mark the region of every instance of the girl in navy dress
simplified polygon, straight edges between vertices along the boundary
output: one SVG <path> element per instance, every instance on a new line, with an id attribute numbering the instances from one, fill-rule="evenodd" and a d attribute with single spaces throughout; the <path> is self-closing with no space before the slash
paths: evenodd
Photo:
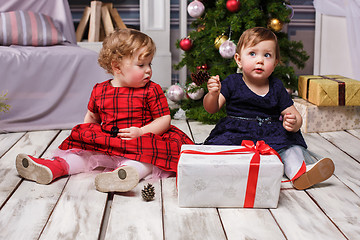
<path id="1" fill-rule="evenodd" d="M 151 64 L 155 51 L 155 44 L 150 37 L 138 31 L 129 29 L 122 29 L 114 32 L 105 39 L 98 60 L 100 65 L 111 74 L 114 78 L 95 85 L 92 92 L 83 124 L 74 127 L 69 137 L 62 142 L 52 159 L 35 158 L 25 154 L 19 154 L 16 160 L 16 165 L 19 175 L 26 179 L 32 180 L 42 184 L 47 184 L 59 177 L 66 175 L 89 171 L 99 167 L 115 170 L 98 174 L 95 179 L 95 185 L 98 190 L 104 192 L 126 192 L 135 187 L 141 179 L 152 173 L 157 176 L 167 176 L 169 172 L 176 172 L 180 150 L 182 144 L 194 144 L 187 135 L 171 124 L 170 112 L 165 95 L 159 85 L 151 81 L 152 71 Z"/>
<path id="2" fill-rule="evenodd" d="M 268 29 L 257 27 L 245 31 L 239 40 L 234 58 L 242 72 L 230 75 L 220 83 L 219 76 L 212 76 L 207 83 L 209 91 L 203 101 L 205 110 L 211 113 L 217 113 L 226 102 L 227 117 L 220 120 L 203 144 L 226 145 L 241 145 L 242 140 L 249 140 L 256 141 L 263 140 L 271 147 L 278 151 L 284 164 L 285 174 L 292 182 L 295 189 L 305 189 L 330 177 L 334 171 L 334 165 L 331 159 L 325 158 L 313 164 L 312 168 L 306 171 L 306 163 L 314 163 L 306 149 L 307 147 L 300 130 L 302 123 L 301 116 L 294 106 L 291 98 L 280 80 L 271 76 L 272 73 L 280 58 L 280 53 L 276 35 Z"/>

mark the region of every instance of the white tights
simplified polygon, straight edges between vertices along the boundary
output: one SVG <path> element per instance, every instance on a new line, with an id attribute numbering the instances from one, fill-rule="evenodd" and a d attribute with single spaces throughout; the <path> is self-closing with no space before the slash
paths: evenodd
<path id="1" fill-rule="evenodd" d="M 62 158 L 68 163 L 69 167 L 68 173 L 71 175 L 79 173 L 92 171 L 98 167 L 104 167 L 106 171 L 110 171 L 115 169 L 123 165 L 134 167 L 138 171 L 139 179 L 143 179 L 152 173 L 154 166 L 151 164 L 128 159 L 123 157 L 116 157 L 98 153 L 91 152 L 80 150 L 65 150 L 67 151 L 60 150 L 56 150 L 54 155 Z"/>
<path id="2" fill-rule="evenodd" d="M 297 145 L 294 145 L 287 148 L 282 149 L 278 151 L 282 159 L 284 166 L 284 171 L 286 176 L 290 179 L 292 179 L 299 171 L 304 161 L 306 165 L 315 163 L 316 159 L 311 156 L 308 150 L 301 146 Z"/>
<path id="3" fill-rule="evenodd" d="M 125 165 L 133 167 L 136 169 L 139 175 L 139 179 L 142 179 L 146 177 L 151 174 L 153 169 L 153 165 L 148 163 L 145 163 L 128 159 L 127 159 L 121 164 L 124 165 Z"/>

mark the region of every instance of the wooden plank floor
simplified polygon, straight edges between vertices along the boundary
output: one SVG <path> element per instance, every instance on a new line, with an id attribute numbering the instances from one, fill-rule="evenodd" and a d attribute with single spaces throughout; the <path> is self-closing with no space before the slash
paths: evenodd
<path id="1" fill-rule="evenodd" d="M 307 190 L 301 191 L 293 189 L 290 183 L 282 183 L 278 209 L 179 208 L 177 202 L 176 178 L 170 178 L 153 182 L 156 192 L 155 201 L 146 202 L 141 199 L 140 191 L 147 182 L 143 181 L 132 191 L 124 194 L 102 193 L 95 190 L 94 181 L 97 172 L 80 174 L 62 178 L 48 185 L 41 185 L 21 179 L 17 174 L 15 167 L 15 158 L 18 153 L 22 152 L 38 156 L 49 156 L 52 152 L 70 132 L 57 130 L 0 134 L 0 239 L 157 239 L 197 239 L 272 239 L 360 239 L 360 130 L 354 130 L 322 133 L 304 134 L 310 150 L 314 153 L 314 157 L 325 156 L 332 158 L 336 166 L 335 174 L 330 179 Z M 200 143 L 207 137 L 213 126 L 194 122 L 174 120 L 173 123 L 193 138 L 196 143 Z"/>

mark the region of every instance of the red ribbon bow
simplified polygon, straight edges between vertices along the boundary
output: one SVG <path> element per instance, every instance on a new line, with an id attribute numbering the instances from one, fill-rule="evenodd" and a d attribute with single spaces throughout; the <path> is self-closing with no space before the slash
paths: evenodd
<path id="1" fill-rule="evenodd" d="M 263 141 L 257 141 L 256 145 L 255 147 L 253 142 L 248 140 L 244 140 L 241 145 L 246 147 L 247 149 L 251 149 L 251 151 L 255 153 L 250 162 L 250 166 L 249 170 L 248 179 L 245 198 L 244 203 L 244 208 L 252 208 L 254 205 L 258 176 L 260 165 L 260 154 L 263 155 L 277 155 L 281 161 L 281 159 L 280 155 L 273 149 Z"/>
<path id="2" fill-rule="evenodd" d="M 241 146 L 244 146 L 244 148 L 234 149 L 216 152 L 205 152 L 193 150 L 184 150 L 180 153 L 187 154 L 191 154 L 214 155 L 227 155 L 238 154 L 251 153 L 255 153 L 252 158 L 250 162 L 249 172 L 245 197 L 244 204 L 244 208 L 253 208 L 255 199 L 258 176 L 260 165 L 260 155 L 276 155 L 281 160 L 280 155 L 273 149 L 263 141 L 257 141 L 256 147 L 253 142 L 249 140 L 243 140 Z"/>

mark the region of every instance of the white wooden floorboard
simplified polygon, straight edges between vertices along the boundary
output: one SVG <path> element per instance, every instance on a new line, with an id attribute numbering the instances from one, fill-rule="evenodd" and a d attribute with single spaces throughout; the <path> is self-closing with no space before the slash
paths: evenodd
<path id="1" fill-rule="evenodd" d="M 192 135 L 189 128 L 188 124 L 186 120 L 174 120 L 174 118 L 171 122 L 171 124 L 177 127 L 181 130 L 186 134 L 187 134 L 188 137 L 193 140 Z"/>
<path id="2" fill-rule="evenodd" d="M 291 240 L 304 239 L 320 239 L 335 240 L 346 239 L 336 227 L 326 216 L 304 191 L 292 190 L 284 190 L 280 192 L 280 201 L 277 209 L 270 209 L 285 235 L 287 239 Z"/>
<path id="3" fill-rule="evenodd" d="M 336 167 L 335 174 L 328 180 L 304 191 L 299 191 L 292 188 L 290 183 L 283 183 L 281 187 L 279 207 L 275 209 L 254 209 L 178 208 L 175 177 L 155 182 L 156 196 L 154 201 L 146 202 L 141 199 L 140 192 L 146 182 L 141 182 L 133 191 L 123 194 L 115 194 L 110 207 L 110 216 L 108 224 L 104 226 L 106 239 L 253 239 L 357 239 L 360 234 L 360 184 L 359 141 L 360 129 L 336 132 L 303 134 L 310 149 L 318 155 L 333 158 Z M 57 136 L 58 131 L 41 131 L 35 132 L 0 135 L 0 217 L 0 239 L 40 239 L 59 239 L 98 239 L 102 225 L 108 194 L 96 191 L 94 184 L 96 172 L 74 175 L 69 178 L 62 178 L 48 185 L 42 185 L 19 178 L 15 168 L 15 159 L 17 154 L 22 152 L 38 156 L 51 156 L 51 151 L 56 148 L 70 131 L 63 131 Z M 190 136 L 192 132 L 197 143 L 203 142 L 209 134 L 214 125 L 206 125 L 190 121 L 191 131 L 185 121 L 178 120 L 172 123 Z M 52 145 L 42 154 L 51 141 Z"/>
<path id="4" fill-rule="evenodd" d="M 245 209 L 239 208 L 235 209 L 220 208 L 219 211 L 224 228 L 226 232 L 227 238 L 230 240 L 244 240 L 251 239 L 274 240 L 274 239 L 278 240 L 285 239 L 285 238 L 275 220 L 268 209 Z"/>
<path id="5" fill-rule="evenodd" d="M 336 225 L 344 234 L 348 239 L 358 239 L 360 235 L 360 198 L 352 191 L 348 188 L 340 181 L 336 177 L 332 177 L 327 181 L 327 185 L 324 184 L 315 186 L 306 190 L 324 212 Z"/>
<path id="6" fill-rule="evenodd" d="M 354 158 L 359 162 L 360 162 L 360 139 L 344 131 L 335 131 L 337 132 L 332 132 L 320 133 L 320 135 L 341 149 Z"/>
<path id="7" fill-rule="evenodd" d="M 98 239 L 99 234 L 107 199 L 107 194 L 99 192 L 95 188 L 94 181 L 96 173 L 92 172 L 90 173 L 82 173 L 70 176 L 66 186 L 40 238 L 45 240 L 50 239 Z"/>
<path id="8" fill-rule="evenodd" d="M 60 187 L 56 188 L 56 185 L 66 180 L 66 182 L 62 185 L 60 194 L 56 192 L 53 193 L 57 200 L 55 208 L 49 210 L 48 216 L 49 220 L 45 227 L 40 239 L 97 239 L 99 235 L 101 226 L 103 213 L 106 205 L 107 198 L 107 194 L 101 193 L 96 190 L 94 182 L 95 173 L 83 173 L 57 180 L 48 185 L 56 189 L 60 189 Z M 61 132 L 54 142 L 44 154 L 45 157 L 52 157 L 53 155 L 52 151 L 57 148 L 66 137 L 70 134 L 70 130 L 66 130 Z"/>
<path id="9" fill-rule="evenodd" d="M 331 154 L 338 152 L 348 158 L 348 160 L 338 159 L 337 157 L 333 158 L 336 167 L 335 176 L 330 177 L 327 181 L 316 185 L 310 189 L 306 190 L 324 212 L 341 230 L 349 239 L 355 239 L 355 236 L 360 236 L 360 211 L 360 197 L 354 193 L 354 191 L 345 186 L 343 182 L 338 179 L 342 179 L 352 177 L 357 177 L 356 166 L 359 172 L 360 163 L 358 164 L 332 144 L 323 139 L 317 134 L 305 134 L 310 150 L 314 152 L 320 153 L 326 149 Z M 349 163 L 355 166 L 355 171 L 351 172 L 348 172 Z M 337 135 L 341 137 L 341 134 Z M 345 173 L 342 171 L 348 171 Z"/>
<path id="10" fill-rule="evenodd" d="M 304 137 L 307 143 L 308 147 L 310 151 L 315 153 L 324 157 L 330 157 L 334 161 L 335 167 L 335 173 L 336 177 L 350 188 L 360 197 L 360 174 L 359 176 L 360 168 L 360 164 L 351 157 L 339 149 L 316 133 L 311 133 L 309 134 L 304 134 Z M 325 182 L 320 184 L 326 184 L 326 180 Z"/>
<path id="11" fill-rule="evenodd" d="M 16 133 L 12 133 L 4 134 L 0 134 L 0 157 L 14 145 L 25 133 L 26 132 L 20 132 Z"/>
<path id="12" fill-rule="evenodd" d="M 215 125 L 202 124 L 202 123 L 194 121 L 189 121 L 189 123 L 192 133 L 193 134 L 195 143 L 203 143 L 209 135 L 211 131 L 215 126 Z"/>
<path id="13" fill-rule="evenodd" d="M 360 139 L 360 129 L 354 129 L 352 130 L 348 130 L 346 131 L 353 135 Z"/>
<path id="14" fill-rule="evenodd" d="M 67 180 L 65 177 L 48 185 L 43 185 L 30 181 L 21 181 L 21 183 L 14 193 L 1 210 L 0 215 L 0 239 L 38 239 L 42 230 L 48 219 L 65 185 Z M 61 141 L 69 134 L 65 132 L 59 133 L 59 135 L 49 147 L 45 153 L 49 154 L 52 150 L 56 148 Z M 48 143 L 54 137 L 51 133 L 49 136 Z M 46 136 L 42 135 L 45 141 Z M 16 178 L 20 181 L 20 177 Z"/>
<path id="15" fill-rule="evenodd" d="M 178 205 L 176 185 L 176 178 L 169 178 L 162 181 L 164 225 L 164 229 L 165 239 L 172 240 L 200 240 L 198 239 L 217 240 L 226 239 L 224 231 L 222 227 L 218 213 L 216 208 L 180 208 Z"/>
<path id="16" fill-rule="evenodd" d="M 54 153 L 54 150 L 58 149 L 59 145 L 70 135 L 71 131 L 72 130 L 61 130 L 59 134 L 49 147 L 44 153 L 41 157 L 44 158 L 49 158 L 53 157 Z"/>
<path id="17" fill-rule="evenodd" d="M 106 233 L 105 238 L 110 240 L 115 239 L 143 239 L 154 240 L 163 239 L 162 208 L 161 187 L 160 180 L 154 181 L 149 180 L 147 181 L 141 181 L 136 188 L 127 193 L 115 193 L 112 201 L 109 222 Z M 149 182 L 155 187 L 155 196 L 154 200 L 148 202 L 142 199 L 141 191 Z"/>
<path id="18" fill-rule="evenodd" d="M 0 215 L 0 239 L 38 239 L 44 226 L 46 223 L 68 179 L 64 178 L 48 185 L 41 185 L 28 181 L 24 181 L 1 210 Z"/>
<path id="19" fill-rule="evenodd" d="M 20 153 L 26 153 L 32 155 L 37 156 L 41 155 L 48 145 L 56 135 L 59 131 L 39 131 L 37 132 L 29 132 L 24 135 L 6 154 L 1 157 L 0 164 L 0 176 L 2 176 L 0 179 L 0 207 L 4 203 L 11 193 L 16 187 L 20 183 L 21 179 L 18 175 L 16 170 L 15 163 L 16 156 Z"/>

